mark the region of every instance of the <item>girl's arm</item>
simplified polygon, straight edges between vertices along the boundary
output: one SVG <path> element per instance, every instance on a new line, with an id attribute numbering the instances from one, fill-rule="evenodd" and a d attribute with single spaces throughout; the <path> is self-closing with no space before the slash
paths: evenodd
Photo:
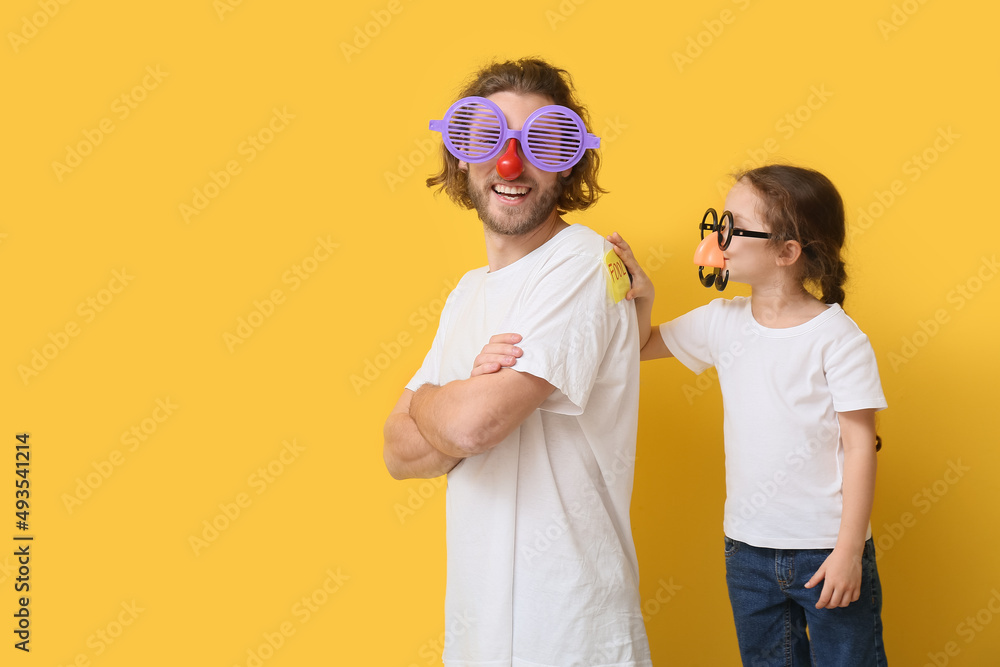
<path id="1" fill-rule="evenodd" d="M 835 549 L 807 584 L 805 588 L 811 588 L 825 578 L 821 596 L 816 608 L 844 607 L 859 598 L 861 581 L 861 561 L 873 504 L 876 472 L 875 425 L 874 408 L 838 413 L 844 450 L 843 497 L 842 519 Z"/>
<path id="2" fill-rule="evenodd" d="M 627 300 L 635 300 L 640 336 L 640 359 L 644 360 L 669 357 L 673 356 L 665 344 L 659 333 L 659 325 L 651 326 L 652 307 L 655 295 L 655 289 L 651 281 L 637 262 L 628 244 L 618 233 L 614 232 L 606 238 L 614 247 L 616 254 L 621 258 L 632 278 L 632 287 L 626 295 Z"/>

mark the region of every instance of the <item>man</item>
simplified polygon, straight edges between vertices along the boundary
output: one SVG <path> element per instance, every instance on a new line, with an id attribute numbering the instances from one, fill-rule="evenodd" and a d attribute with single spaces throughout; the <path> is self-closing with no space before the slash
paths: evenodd
<path id="1" fill-rule="evenodd" d="M 386 420 L 384 458 L 394 478 L 448 476 L 446 628 L 463 627 L 447 634 L 443 660 L 448 667 L 593 665 L 642 666 L 651 665 L 638 592 L 638 569 L 629 520 L 638 408 L 638 331 L 634 305 L 623 298 L 630 285 L 622 264 L 604 238 L 580 225 L 566 225 L 561 214 L 590 207 L 602 191 L 597 185 L 599 139 L 585 131 L 586 111 L 577 103 L 568 74 L 538 59 L 494 64 L 480 71 L 441 121 L 431 122 L 444 136 L 444 168 L 427 185 L 441 185 L 453 200 L 477 211 L 484 227 L 488 266 L 466 273 L 447 300 L 431 350 Z"/>

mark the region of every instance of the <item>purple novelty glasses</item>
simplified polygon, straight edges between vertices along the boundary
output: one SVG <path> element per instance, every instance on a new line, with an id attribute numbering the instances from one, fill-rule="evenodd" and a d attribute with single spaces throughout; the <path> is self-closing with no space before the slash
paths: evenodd
<path id="1" fill-rule="evenodd" d="M 527 118 L 521 130 L 509 130 L 502 110 L 494 103 L 483 97 L 471 96 L 459 100 L 450 107 L 442 120 L 430 120 L 430 130 L 441 132 L 446 147 L 454 157 L 468 163 L 481 163 L 492 159 L 500 154 L 511 139 L 517 139 L 527 160 L 542 171 L 555 172 L 566 170 L 578 163 L 586 150 L 600 147 L 600 138 L 587 132 L 585 125 L 577 114 L 564 106 L 550 105 L 539 108 Z"/>

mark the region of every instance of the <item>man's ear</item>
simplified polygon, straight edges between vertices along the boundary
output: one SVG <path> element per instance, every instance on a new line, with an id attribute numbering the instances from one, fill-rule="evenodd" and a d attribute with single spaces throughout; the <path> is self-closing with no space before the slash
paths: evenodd
<path id="1" fill-rule="evenodd" d="M 793 266 L 802 254 L 802 248 L 799 242 L 794 240 L 787 240 L 780 246 L 776 255 L 776 264 L 779 266 Z"/>
<path id="2" fill-rule="evenodd" d="M 469 165 L 467 162 L 459 160 L 458 163 L 458 168 L 459 170 L 467 173 L 469 169 Z"/>

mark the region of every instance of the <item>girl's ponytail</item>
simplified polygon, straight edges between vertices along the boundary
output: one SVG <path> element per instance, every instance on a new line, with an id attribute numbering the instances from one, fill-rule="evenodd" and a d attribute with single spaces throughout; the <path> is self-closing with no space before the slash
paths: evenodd
<path id="1" fill-rule="evenodd" d="M 844 285 L 847 279 L 845 263 L 838 258 L 837 264 L 834 270 L 821 276 L 820 281 L 820 286 L 822 293 L 822 300 L 828 304 L 838 304 L 842 306 L 845 298 Z"/>

